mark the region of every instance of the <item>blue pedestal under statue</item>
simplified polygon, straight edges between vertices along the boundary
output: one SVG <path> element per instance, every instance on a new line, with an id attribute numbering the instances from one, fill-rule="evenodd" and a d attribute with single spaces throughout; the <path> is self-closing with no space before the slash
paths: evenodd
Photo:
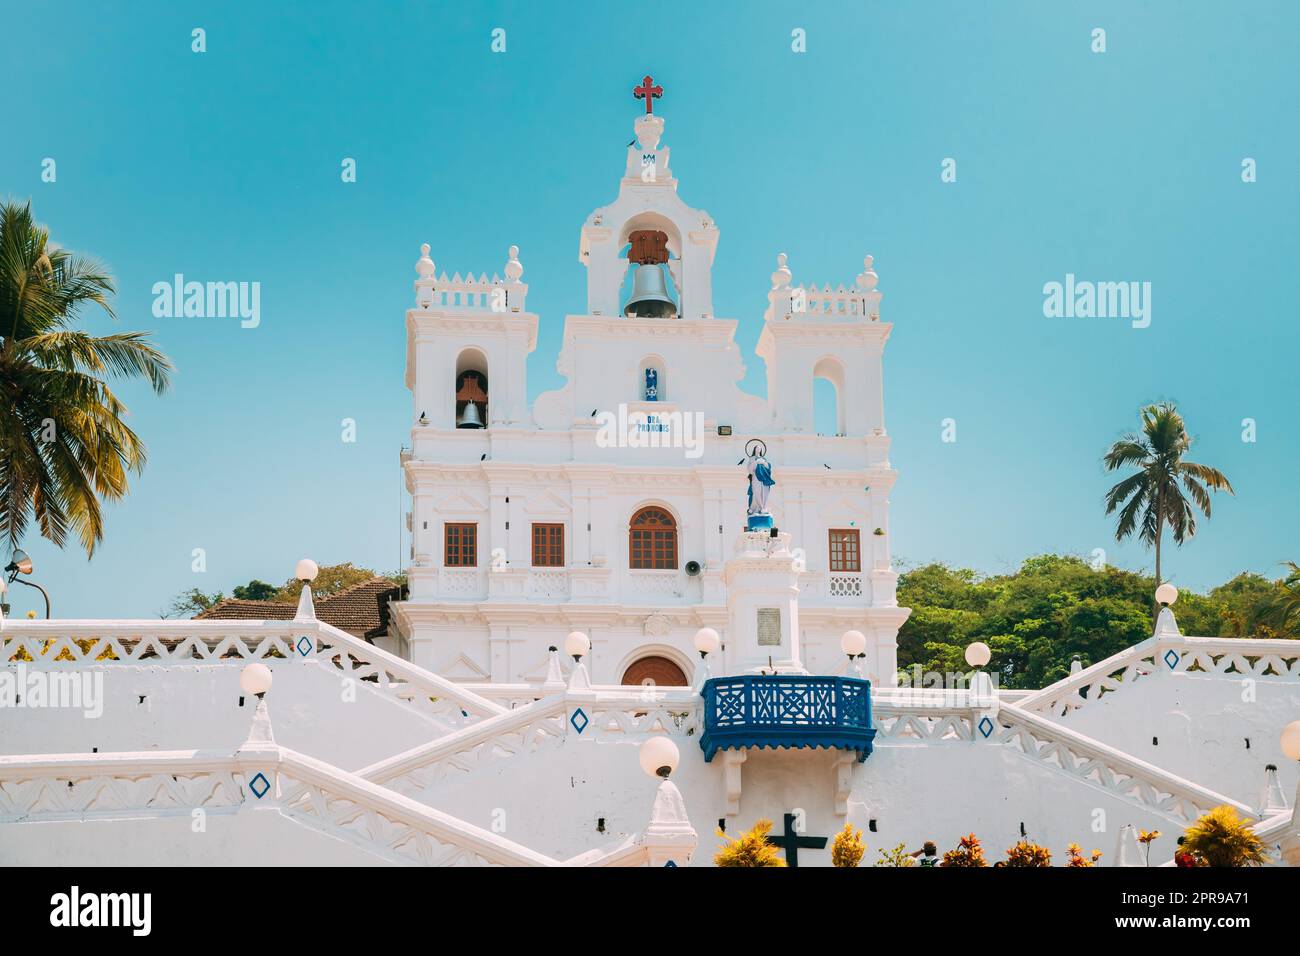
<path id="1" fill-rule="evenodd" d="M 754 514 L 747 517 L 747 531 L 759 531 L 770 530 L 773 526 L 773 517 L 769 514 Z"/>

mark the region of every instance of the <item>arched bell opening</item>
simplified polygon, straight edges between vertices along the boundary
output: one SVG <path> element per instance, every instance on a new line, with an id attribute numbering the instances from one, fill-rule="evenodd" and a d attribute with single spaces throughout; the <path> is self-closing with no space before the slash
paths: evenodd
<path id="1" fill-rule="evenodd" d="M 474 429 L 487 427 L 489 419 L 489 399 L 486 355 L 476 349 L 465 349 L 457 359 L 455 383 L 456 428 Z"/>
<path id="2" fill-rule="evenodd" d="M 645 228 L 629 231 L 624 253 L 630 264 L 624 287 L 630 287 L 622 310 L 625 317 L 656 318 L 676 318 L 680 313 L 678 302 L 673 295 L 675 284 L 669 264 L 674 257 L 668 233 L 659 229 Z"/>
<path id="3" fill-rule="evenodd" d="M 841 436 L 845 434 L 845 423 L 843 395 L 845 383 L 844 367 L 836 358 L 824 357 L 813 368 L 813 425 L 815 434 Z"/>

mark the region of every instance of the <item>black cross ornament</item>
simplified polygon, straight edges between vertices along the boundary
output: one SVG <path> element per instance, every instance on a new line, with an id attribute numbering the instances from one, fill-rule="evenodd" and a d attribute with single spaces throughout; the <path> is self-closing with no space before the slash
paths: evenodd
<path id="1" fill-rule="evenodd" d="M 784 835 L 780 837 L 767 836 L 766 842 L 784 850 L 787 867 L 798 867 L 798 848 L 821 849 L 825 848 L 829 838 L 800 836 L 794 829 L 795 815 L 787 812 L 784 816 Z"/>

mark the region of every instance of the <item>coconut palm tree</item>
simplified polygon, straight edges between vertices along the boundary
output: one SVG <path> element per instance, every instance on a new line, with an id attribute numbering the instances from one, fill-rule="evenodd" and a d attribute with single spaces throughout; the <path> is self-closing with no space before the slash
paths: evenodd
<path id="1" fill-rule="evenodd" d="M 1278 586 L 1278 593 L 1271 602 L 1267 610 L 1268 617 L 1281 631 L 1294 633 L 1295 629 L 1300 627 L 1300 566 L 1295 562 L 1287 562 L 1290 572 Z"/>
<path id="2" fill-rule="evenodd" d="M 96 337 L 72 327 L 83 306 L 97 305 L 113 316 L 109 298 L 115 289 L 111 278 L 97 261 L 52 245 L 47 230 L 33 222 L 30 203 L 0 202 L 0 538 L 14 550 L 35 518 L 40 534 L 62 548 L 70 530 L 90 557 L 103 536 L 102 500 L 120 500 L 128 491 L 127 472 L 139 472 L 147 459 L 143 442 L 123 421 L 128 411 L 105 382 L 112 378 L 144 378 L 159 394 L 167 388 L 172 364 L 140 331 Z"/>
<path id="3" fill-rule="evenodd" d="M 1107 516 L 1120 509 L 1115 540 L 1122 541 L 1136 531 L 1143 542 L 1154 548 L 1156 585 L 1162 584 L 1161 549 L 1164 530 L 1168 526 L 1176 544 L 1180 545 L 1196 532 L 1196 508 L 1208 519 L 1212 513 L 1209 491 L 1223 490 L 1235 494 L 1226 476 L 1218 469 L 1184 459 L 1191 443 L 1183 418 L 1171 402 L 1147 405 L 1141 411 L 1141 434 L 1128 434 L 1113 444 L 1102 460 L 1109 472 L 1132 465 L 1138 470 L 1109 489 L 1105 497 Z"/>

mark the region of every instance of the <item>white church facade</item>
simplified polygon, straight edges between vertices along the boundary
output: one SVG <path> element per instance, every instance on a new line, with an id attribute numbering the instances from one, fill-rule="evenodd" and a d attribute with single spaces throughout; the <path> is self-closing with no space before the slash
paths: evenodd
<path id="1" fill-rule="evenodd" d="M 757 351 L 768 377 L 766 398 L 745 393 L 736 319 L 716 316 L 711 280 L 719 226 L 681 198 L 649 98 L 614 199 L 582 224 L 578 253 L 587 273 L 586 312 L 566 317 L 557 366 L 564 384 L 528 402 L 526 363 L 538 340 L 519 251 L 511 246 L 503 277 L 444 275 L 424 246 L 405 328 L 413 429 L 400 463 L 411 500 L 409 594 L 390 606 L 388 635 L 372 641 L 318 619 L 310 587 L 316 565 L 299 562 L 303 593 L 292 620 L 11 620 L 0 611 L 0 865 L 141 865 L 710 866 L 719 829 L 733 835 L 765 817 L 791 865 L 829 865 L 831 837 L 847 824 L 862 830 L 870 852 L 952 846 L 974 831 L 994 858 L 1025 837 L 1050 848 L 1059 863 L 1071 842 L 1104 851 L 1104 866 L 1172 865 L 1178 834 L 1201 815 L 1225 805 L 1249 822 L 1277 865 L 1300 865 L 1300 642 L 1182 635 L 1171 590 L 1151 637 L 1041 690 L 1000 690 L 987 676 L 988 647 L 969 647 L 970 685 L 941 690 L 897 685 L 897 636 L 910 611 L 897 603 L 888 499 L 895 480 L 882 402 L 883 351 L 890 335 L 871 258 L 843 284 L 796 284 L 785 256 L 777 257 Z M 834 428 L 818 434 L 813 384 L 824 379 L 835 389 Z"/>
<path id="2" fill-rule="evenodd" d="M 587 272 L 587 312 L 566 317 L 557 367 L 565 384 L 527 403 L 526 357 L 535 349 L 538 316 L 528 311 L 522 266 L 513 247 L 502 278 L 439 275 L 426 247 L 416 265 L 415 306 L 407 312 L 407 383 L 413 394 L 412 443 L 402 461 L 411 502 L 410 598 L 394 608 L 402 652 L 421 665 L 466 682 L 525 682 L 545 676 L 549 650 L 574 629 L 590 634 L 592 678 L 601 683 L 694 683 L 699 660 L 691 642 L 699 627 L 714 627 L 722 636 L 721 668 L 730 671 L 763 658 L 740 650 L 761 609 L 781 609 L 771 662 L 828 674 L 842 669 L 841 635 L 852 628 L 868 636 L 864 670 L 874 681 L 893 684 L 897 632 L 909 611 L 898 607 L 890 559 L 888 499 L 894 480 L 882 402 L 883 351 L 892 327 L 880 319 L 881 294 L 868 256 L 862 274 L 836 287 L 796 286 L 783 254 L 774 273 L 758 351 L 767 369 L 766 399 L 738 387 L 746 366 L 735 338 L 738 321 L 715 314 L 711 278 L 720 231 L 708 213 L 685 204 L 671 170 L 660 115 L 640 116 L 615 201 L 592 212 L 582 226 L 578 255 Z M 743 569 L 753 542 L 737 540 L 745 526 L 745 446 L 761 439 L 778 476 L 770 501 L 778 536 L 762 548 L 768 564 L 761 582 Z M 814 427 L 813 389 L 815 378 L 830 380 L 836 397 L 835 432 L 819 435 Z"/>

